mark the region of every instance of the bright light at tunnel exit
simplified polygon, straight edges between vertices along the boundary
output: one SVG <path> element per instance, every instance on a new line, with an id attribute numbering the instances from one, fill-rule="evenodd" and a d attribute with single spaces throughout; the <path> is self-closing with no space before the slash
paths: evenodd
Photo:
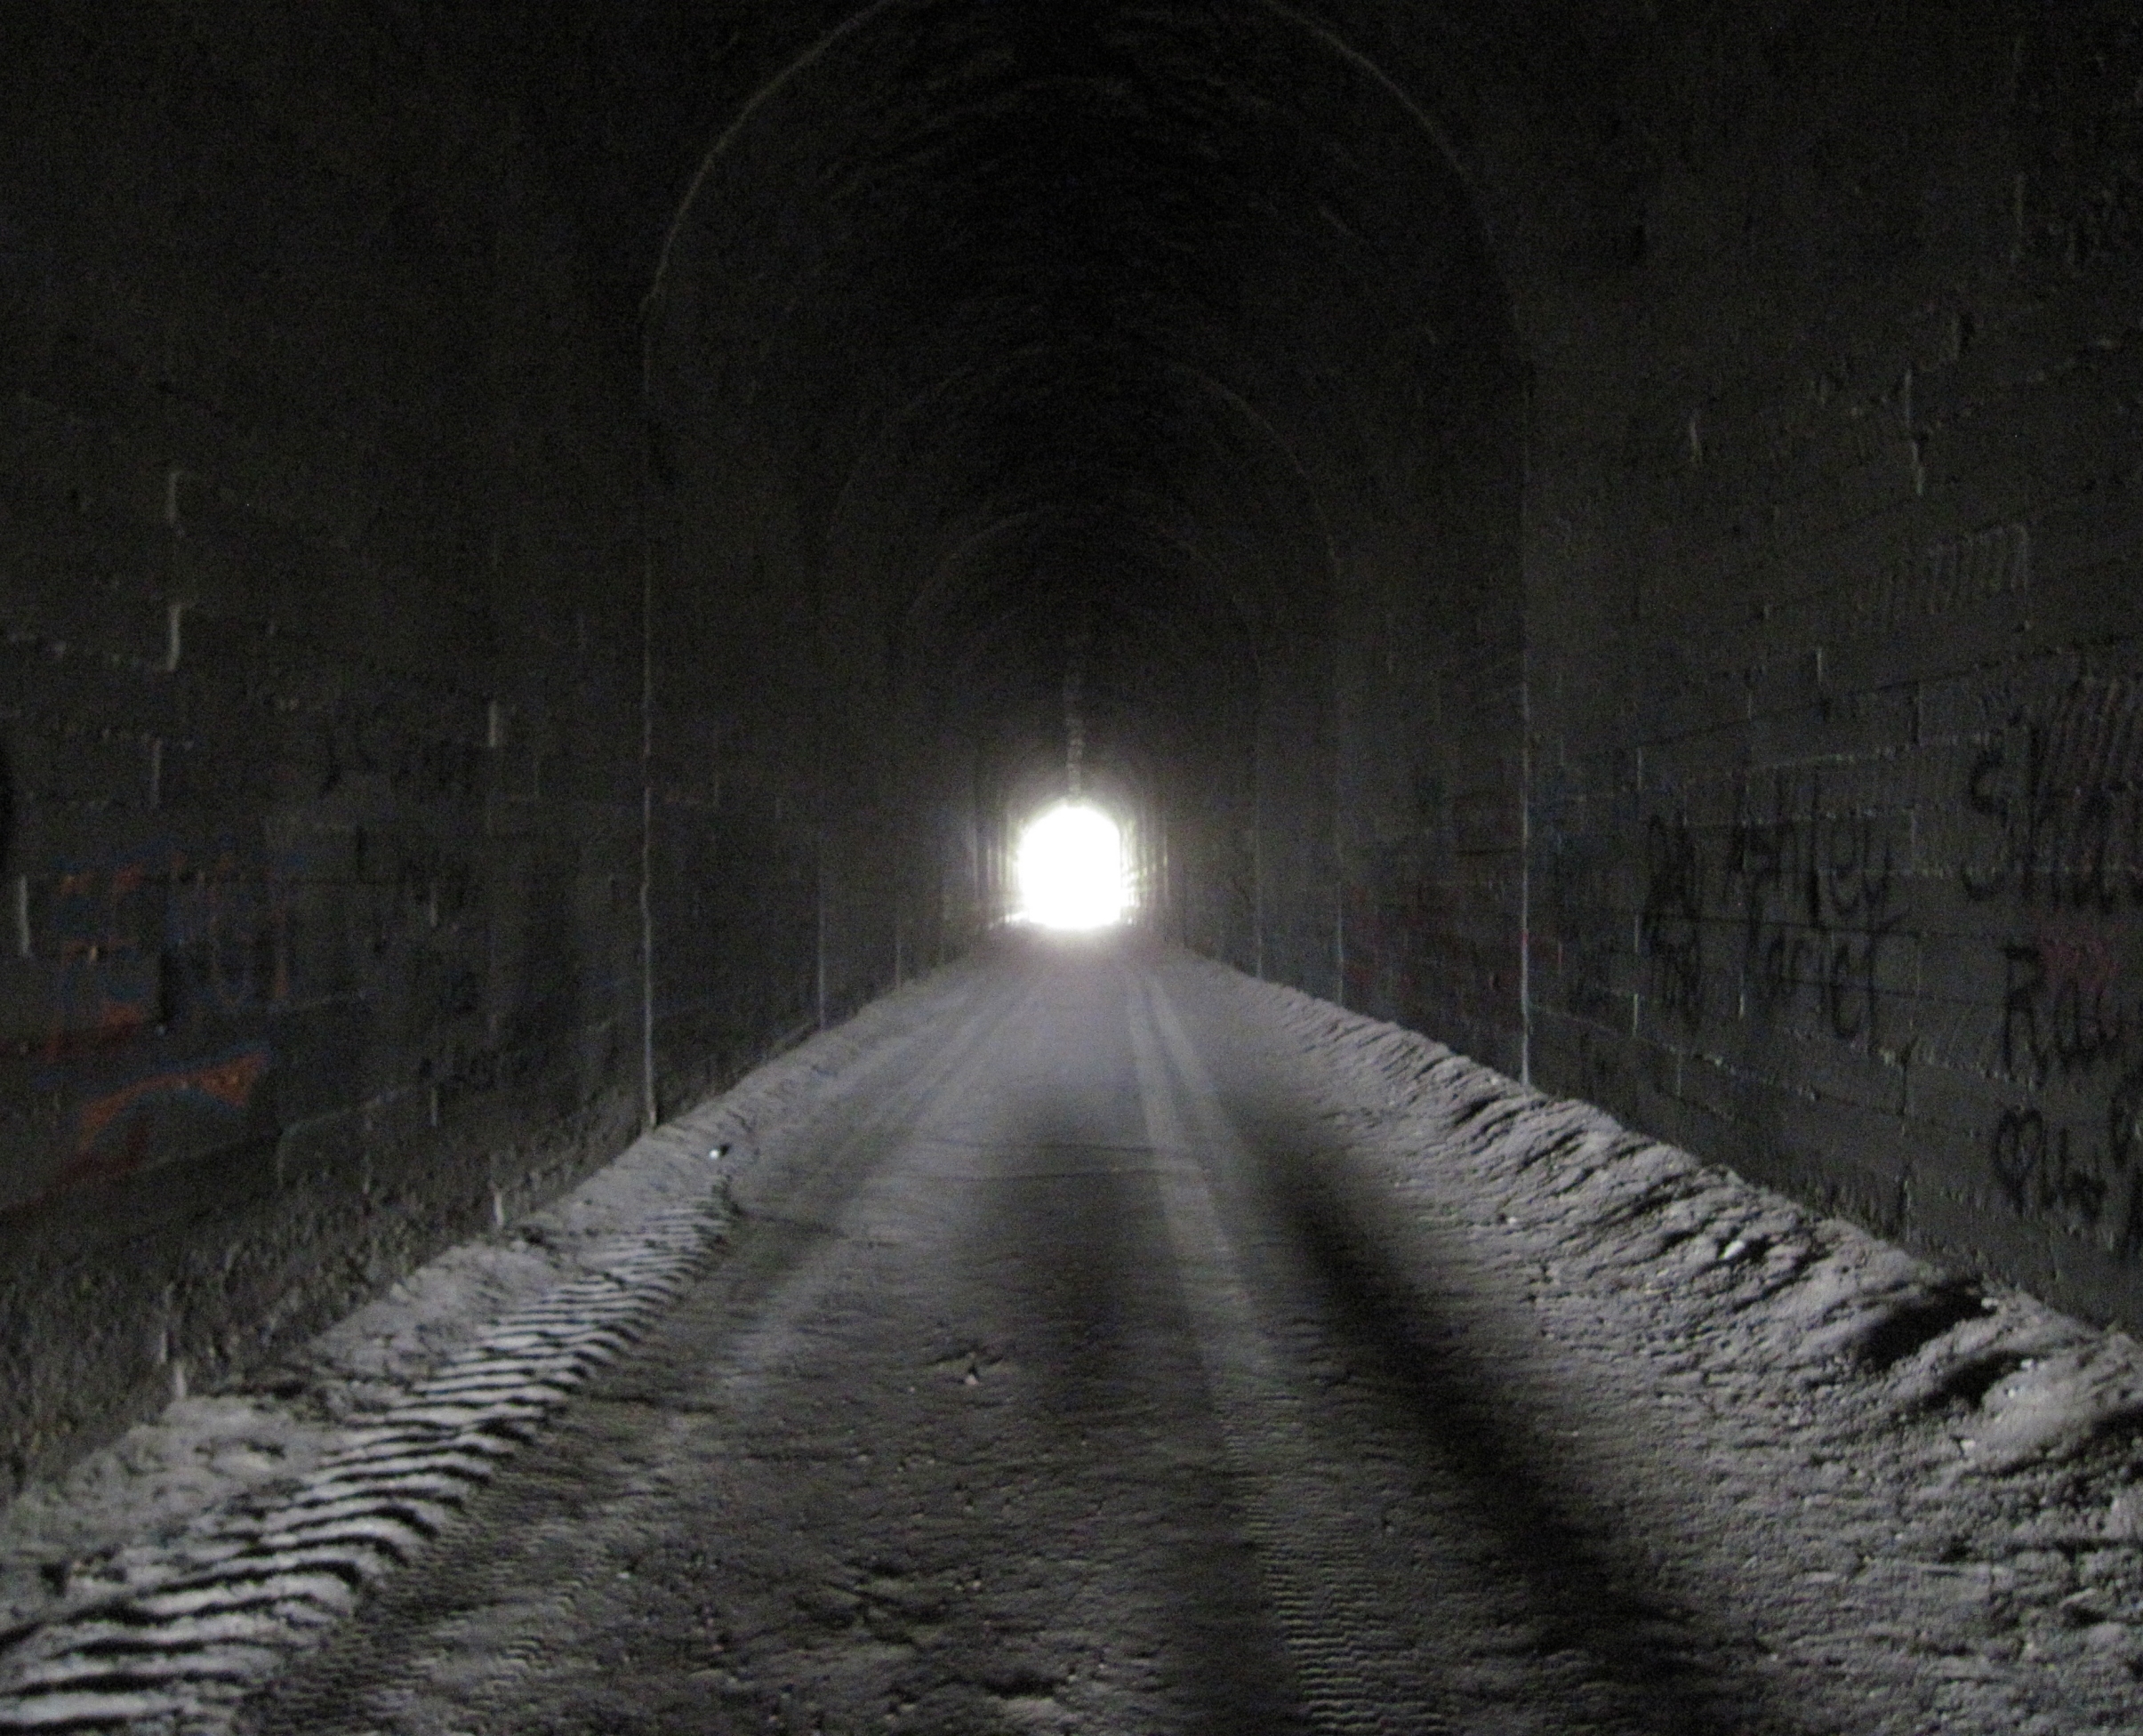
<path id="1" fill-rule="evenodd" d="M 1020 839 L 1015 864 L 1023 920 L 1055 928 L 1095 928 L 1121 921 L 1129 902 L 1120 829 L 1099 811 L 1083 805 L 1061 804 L 1028 824 Z"/>

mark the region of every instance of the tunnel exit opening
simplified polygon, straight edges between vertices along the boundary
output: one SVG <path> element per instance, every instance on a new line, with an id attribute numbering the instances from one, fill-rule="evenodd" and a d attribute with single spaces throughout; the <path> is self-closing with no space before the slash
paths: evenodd
<path id="1" fill-rule="evenodd" d="M 1015 920 L 1059 930 L 1091 930 L 1123 922 L 1133 903 L 1123 829 L 1100 809 L 1082 802 L 1062 802 L 1044 811 L 1022 828 L 1015 855 Z"/>

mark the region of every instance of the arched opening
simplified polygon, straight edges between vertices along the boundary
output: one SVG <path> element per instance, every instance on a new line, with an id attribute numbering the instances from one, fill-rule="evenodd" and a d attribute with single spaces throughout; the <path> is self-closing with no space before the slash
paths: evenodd
<path id="1" fill-rule="evenodd" d="M 1034 781 L 1077 734 L 1096 794 L 1116 780 L 1144 922 L 1240 968 L 1449 1031 L 1505 1059 L 1518 1022 L 1517 784 L 1519 374 L 1506 303 L 1468 193 L 1424 115 L 1361 55 L 1281 5 L 1209 17 L 1125 4 L 1040 14 L 983 4 L 883 0 L 832 33 L 759 93 L 707 160 L 673 228 L 649 315 L 651 723 L 660 790 L 682 789 L 662 742 L 709 745 L 719 797 L 651 806 L 655 876 L 719 872 L 750 891 L 724 900 L 749 932 L 701 923 L 655 945 L 656 1043 L 681 1054 L 742 1023 L 739 998 L 835 1015 L 966 944 L 1017 907 L 1014 823 L 1065 787 Z"/>
<path id="2" fill-rule="evenodd" d="M 1098 808 L 1088 802 L 1067 800 L 1047 808 L 1021 826 L 1015 855 L 1015 876 L 1017 896 L 1015 920 L 1039 928 L 1062 930 L 1092 930 L 1117 926 L 1130 912 L 1132 894 L 1130 870 L 1122 826 Z"/>

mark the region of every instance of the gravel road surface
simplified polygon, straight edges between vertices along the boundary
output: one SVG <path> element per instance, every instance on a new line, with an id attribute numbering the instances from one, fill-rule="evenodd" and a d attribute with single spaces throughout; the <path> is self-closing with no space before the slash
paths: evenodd
<path id="1" fill-rule="evenodd" d="M 1402 1031 L 1136 939 L 1011 937 L 871 1007 L 654 1133 L 566 1199 L 450 1253 L 247 1386 L 191 1396 L 0 1516 L 0 1730 L 222 1732 L 2042 1732 L 2143 1729 L 2143 1357 L 2133 1342 L 1906 1252 Z"/>
<path id="2" fill-rule="evenodd" d="M 2131 1345 L 1962 1282 L 1410 1036 L 1136 941 L 1011 942 L 842 1071 L 738 1162 L 729 1245 L 631 1354 L 602 1371 L 432 1546 L 244 1711 L 257 1732 L 1719 1732 L 2133 1729 L 2140 1720 Z"/>

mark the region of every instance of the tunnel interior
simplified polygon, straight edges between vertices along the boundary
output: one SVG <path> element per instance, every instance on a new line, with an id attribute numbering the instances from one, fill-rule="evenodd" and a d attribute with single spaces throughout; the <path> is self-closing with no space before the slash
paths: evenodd
<path id="1" fill-rule="evenodd" d="M 1413 782 L 1409 741 L 1359 683 L 1343 711 L 1340 678 L 1403 611 L 1428 639 L 1460 639 L 1482 688 L 1513 676 L 1491 660 L 1517 639 L 1515 492 L 1481 453 L 1471 478 L 1441 462 L 1457 440 L 1519 443 L 1519 373 L 1508 306 L 1464 187 L 1426 116 L 1313 23 L 1281 7 L 1034 9 L 889 4 L 860 15 L 765 85 L 705 160 L 667 242 L 649 318 L 647 393 L 661 534 L 653 615 L 706 626 L 662 635 L 654 660 L 656 711 L 702 711 L 710 682 L 735 706 L 724 800 L 786 792 L 757 875 L 813 856 L 815 952 L 791 968 L 830 1009 L 851 1009 L 919 960 L 945 959 L 1007 913 L 1007 854 L 1016 817 L 1080 778 L 1155 842 L 1150 916 L 1174 937 L 1241 965 L 1336 992 L 1344 945 L 1337 864 L 1364 819 L 1357 787 Z M 738 617 L 767 622 L 811 672 L 775 701 L 727 657 L 765 654 Z M 1485 947 L 1515 951 L 1515 910 L 1480 912 Z M 705 1030 L 683 1019 L 675 1041 L 702 1045 Z"/>
<path id="2" fill-rule="evenodd" d="M 2143 639 L 2137 618 L 2143 34 L 2116 0 L 1716 8 L 1627 0 L 1133 0 L 1011 6 L 978 0 L 638 0 L 626 5 L 24 0 L 0 20 L 0 1494 L 170 1397 L 248 1370 L 462 1236 L 502 1226 L 761 1061 L 972 948 L 1014 912 L 1019 826 L 1074 794 L 1123 824 L 1136 921 L 1160 939 L 1419 1032 L 1538 1089 L 1589 1098 L 1638 1131 L 2097 1318 L 2143 1324 Z"/>

